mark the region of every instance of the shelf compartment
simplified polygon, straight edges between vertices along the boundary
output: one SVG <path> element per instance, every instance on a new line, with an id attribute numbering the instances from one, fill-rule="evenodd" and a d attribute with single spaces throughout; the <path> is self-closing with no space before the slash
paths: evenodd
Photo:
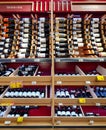
<path id="1" fill-rule="evenodd" d="M 55 86 L 55 93 L 54 97 L 58 99 L 59 98 L 63 99 L 64 98 L 70 99 L 79 98 L 95 98 L 96 96 L 95 95 L 89 86 Z"/>

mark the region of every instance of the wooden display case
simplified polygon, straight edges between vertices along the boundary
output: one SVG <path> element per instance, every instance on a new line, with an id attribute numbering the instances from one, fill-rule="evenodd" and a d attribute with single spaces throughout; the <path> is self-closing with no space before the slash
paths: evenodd
<path id="1" fill-rule="evenodd" d="M 14 57 L 1 58 L 0 62 L 7 65 L 9 67 L 15 67 L 16 70 L 8 77 L 0 76 L 0 85 L 5 86 L 9 86 L 11 89 L 18 88 L 25 86 L 43 87 L 48 86 L 50 87 L 49 95 L 42 99 L 43 98 L 5 98 L 4 96 L 8 88 L 1 94 L 0 99 L 0 106 L 6 106 L 7 109 L 3 117 L 0 117 L 0 128 L 7 128 L 11 127 L 12 128 L 17 127 L 24 128 L 22 127 L 31 128 L 42 128 L 59 129 L 59 128 L 67 130 L 72 127 L 78 128 L 83 127 L 93 128 L 94 129 L 98 127 L 103 128 L 101 127 L 106 127 L 106 115 L 98 116 L 92 116 L 86 117 L 84 114 L 84 107 L 88 107 L 92 107 L 92 111 L 96 107 L 106 106 L 106 98 L 98 98 L 95 93 L 92 89 L 93 86 L 100 86 L 105 87 L 106 83 L 106 60 L 105 56 L 101 57 L 97 55 L 82 56 L 82 52 L 78 57 L 74 55 L 69 54 L 68 57 L 56 57 L 55 52 L 55 22 L 55 18 L 58 17 L 67 19 L 66 25 L 67 31 L 68 29 L 68 20 L 71 19 L 74 14 L 79 18 L 79 14 L 83 19 L 87 14 L 88 17 L 97 18 L 103 19 L 103 27 L 101 23 L 101 29 L 99 33 L 103 34 L 103 37 L 101 36 L 102 41 L 105 48 L 105 34 L 102 28 L 105 28 L 105 24 L 106 2 L 104 1 L 93 1 L 81 0 L 83 1 L 71 0 L 64 1 L 56 0 L 41 0 L 33 1 L 29 0 L 25 1 L 10 1 L 10 4 L 6 1 L 2 0 L 0 3 L 0 7 L 1 17 L 10 18 L 14 16 L 18 17 L 18 14 L 21 18 L 25 17 L 32 18 L 34 23 L 38 24 L 38 21 L 36 21 L 36 17 L 38 19 L 41 17 L 49 19 L 48 23 L 50 28 L 50 32 L 48 40 L 49 52 L 49 56 L 45 57 L 38 57 L 34 55 L 30 55 L 30 56 L 26 58 L 24 57 L 20 58 L 13 56 Z M 12 106 L 37 106 L 44 107 L 42 106 L 50 107 L 50 116 L 35 115 L 26 117 L 21 116 L 19 117 L 8 117 L 6 116 L 11 109 Z M 72 86 L 79 88 L 86 85 L 92 96 L 92 98 L 86 98 L 82 97 L 78 98 L 55 98 L 55 92 L 57 85 L 59 89 Z M 83 117 L 65 116 L 55 116 L 55 106 L 72 106 L 74 105 L 80 106 L 82 113 Z M 30 64 L 39 66 L 34 76 L 17 76 L 18 69 L 22 64 L 26 65 Z M 38 38 L 38 28 L 33 25 L 32 28 L 33 30 L 36 29 L 36 35 L 31 39 L 33 40 Z M 32 54 L 33 46 L 35 47 L 35 54 L 37 51 L 36 47 L 38 44 L 37 39 L 35 46 L 33 41 L 31 44 L 31 50 L 30 54 Z M 100 75 L 87 75 L 86 73 L 91 71 L 96 70 Z M 67 48 L 69 53 L 71 53 L 70 38 L 67 43 L 68 44 Z M 42 76 L 37 76 L 37 71 L 41 71 L 44 72 Z M 68 39 L 72 31 L 68 31 L 66 33 L 67 40 Z M 79 73 L 79 75 L 66 75 L 70 73 Z M 58 73 L 67 74 L 65 75 L 55 75 Z M 44 114 L 49 111 L 47 109 L 46 112 L 42 110 Z M 89 39 L 91 37 L 84 37 L 85 39 L 87 38 Z M 82 51 L 83 47 L 78 50 Z M 84 42 L 88 45 L 87 41 Z M 41 112 L 39 110 L 38 114 Z M 83 27 L 86 29 L 86 26 Z M 72 29 L 72 27 L 69 28 Z"/>

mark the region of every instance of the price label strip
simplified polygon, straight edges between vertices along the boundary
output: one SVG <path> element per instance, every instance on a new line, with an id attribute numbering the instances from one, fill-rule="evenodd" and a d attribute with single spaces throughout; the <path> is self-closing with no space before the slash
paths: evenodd
<path id="1" fill-rule="evenodd" d="M 79 98 L 79 103 L 81 104 L 85 104 L 86 103 L 86 99 L 84 98 Z"/>
<path id="2" fill-rule="evenodd" d="M 104 81 L 105 80 L 104 76 L 99 76 L 101 75 L 97 76 L 97 81 Z"/>

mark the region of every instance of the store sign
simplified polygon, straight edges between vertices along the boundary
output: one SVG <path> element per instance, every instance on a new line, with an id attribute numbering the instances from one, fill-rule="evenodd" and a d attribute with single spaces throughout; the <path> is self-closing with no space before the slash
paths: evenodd
<path id="1" fill-rule="evenodd" d="M 100 2 L 102 3 L 94 2 L 96 3 L 92 2 L 72 2 L 71 6 L 73 7 L 71 7 L 72 11 L 106 11 L 106 1 L 104 2 Z"/>
<path id="2" fill-rule="evenodd" d="M 32 2 L 0 2 L 0 12 L 30 12 L 34 10 L 34 3 Z"/>

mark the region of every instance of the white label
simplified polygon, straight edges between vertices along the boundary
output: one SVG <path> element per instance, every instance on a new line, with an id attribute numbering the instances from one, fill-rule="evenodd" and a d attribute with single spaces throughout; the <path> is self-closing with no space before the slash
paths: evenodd
<path id="1" fill-rule="evenodd" d="M 62 81 L 57 81 L 58 86 L 60 84 L 62 84 Z"/>
<path id="2" fill-rule="evenodd" d="M 85 83 L 89 85 L 90 83 L 91 85 L 91 81 L 86 81 Z"/>
<path id="3" fill-rule="evenodd" d="M 101 106 L 101 104 L 100 103 L 96 103 L 96 106 Z"/>
<path id="4" fill-rule="evenodd" d="M 11 121 L 5 121 L 4 124 L 7 125 L 11 124 Z"/>
<path id="5" fill-rule="evenodd" d="M 34 59 L 34 62 L 40 62 L 40 59 Z"/>
<path id="6" fill-rule="evenodd" d="M 32 81 L 32 85 L 36 85 L 38 83 L 36 81 Z"/>
<path id="7" fill-rule="evenodd" d="M 16 59 L 11 59 L 11 62 L 16 62 Z"/>
<path id="8" fill-rule="evenodd" d="M 83 42 L 83 39 L 82 38 L 78 38 L 78 42 Z"/>
<path id="9" fill-rule="evenodd" d="M 101 58 L 98 60 L 103 61 L 104 61 L 104 58 Z"/>

